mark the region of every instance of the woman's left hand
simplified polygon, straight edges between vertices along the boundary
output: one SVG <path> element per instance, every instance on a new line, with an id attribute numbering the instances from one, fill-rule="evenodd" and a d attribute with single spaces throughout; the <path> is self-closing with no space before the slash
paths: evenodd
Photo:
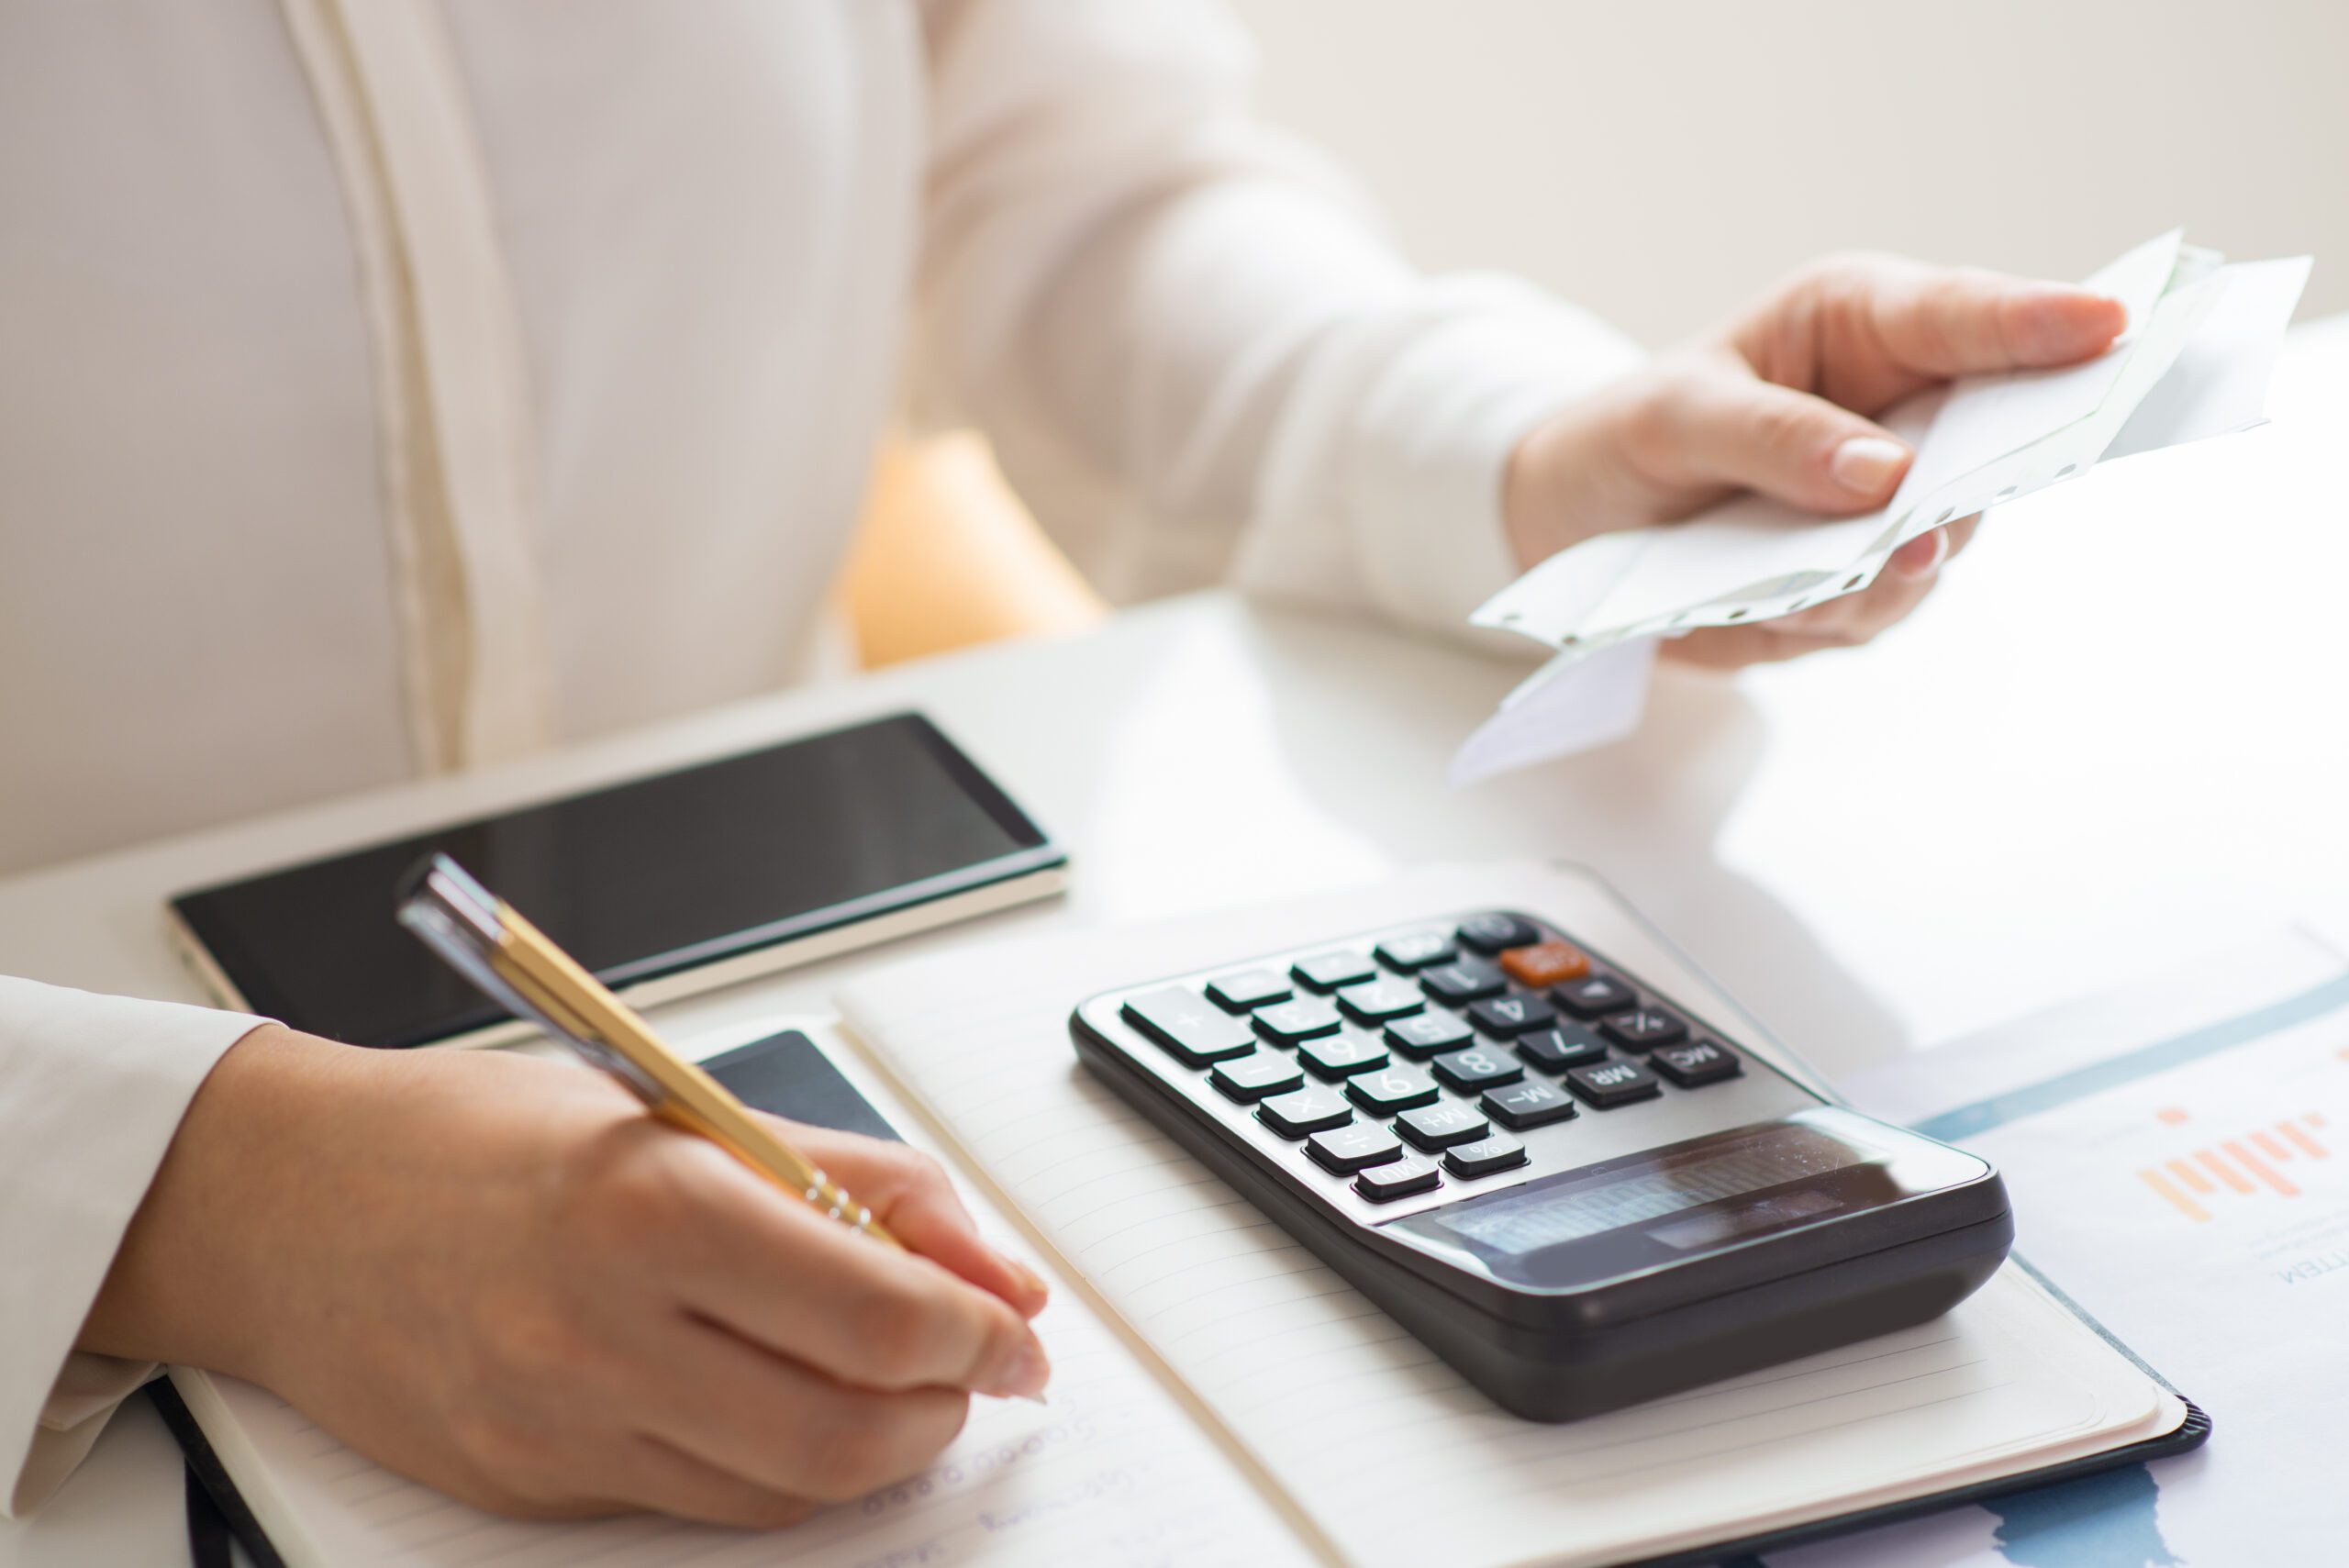
<path id="1" fill-rule="evenodd" d="M 1837 515 L 1867 512 L 1889 501 L 1912 457 L 1908 448 L 1869 417 L 1918 390 L 1961 374 L 2066 364 L 2101 353 L 2128 324 L 2120 303 L 2077 288 L 1876 256 L 1848 256 L 1817 261 L 1779 286 L 1722 332 L 1665 356 L 1538 427 L 1511 455 L 1504 506 L 1512 548 L 1524 567 L 1599 533 L 1681 519 L 1739 490 L 1753 490 L 1806 509 Z M 1664 644 L 1665 654 L 1691 662 L 1728 668 L 1865 642 L 1909 613 L 1933 585 L 1943 563 L 1968 542 L 1978 518 L 1969 517 L 1909 542 L 1867 589 L 1764 624 L 1703 629 Z"/>

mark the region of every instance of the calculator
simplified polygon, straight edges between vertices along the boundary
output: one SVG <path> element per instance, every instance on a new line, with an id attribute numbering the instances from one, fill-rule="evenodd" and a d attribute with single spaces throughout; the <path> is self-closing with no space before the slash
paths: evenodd
<path id="1" fill-rule="evenodd" d="M 1071 1033 L 1087 1067 L 1506 1409 L 1536 1420 L 1567 1421 L 1905 1327 L 1946 1311 L 1987 1280 L 2008 1254 L 2013 1226 L 1999 1174 L 1979 1157 L 1833 1104 L 1775 1068 L 1732 1035 L 1564 930 L 1521 912 L 1482 910 L 1330 940 L 1095 995 L 1072 1014 Z"/>

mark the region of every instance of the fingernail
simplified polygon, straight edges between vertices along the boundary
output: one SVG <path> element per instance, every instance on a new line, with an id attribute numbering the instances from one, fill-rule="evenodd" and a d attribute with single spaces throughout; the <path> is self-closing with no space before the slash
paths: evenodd
<path id="1" fill-rule="evenodd" d="M 1897 442 L 1881 437 L 1860 436 L 1846 439 L 1836 450 L 1831 461 L 1831 473 L 1840 484 L 1857 495 L 1876 496 L 1888 489 L 1908 461 L 1908 451 Z"/>
<path id="2" fill-rule="evenodd" d="M 1040 1306 L 1049 1300 L 1051 1293 L 1049 1284 L 1034 1271 L 1015 1259 L 1006 1259 L 1007 1262 L 1022 1287 L 1025 1294 Z"/>
<path id="3" fill-rule="evenodd" d="M 1948 545 L 1945 529 L 1936 528 L 1925 536 L 1909 541 L 1897 550 L 1892 563 L 1906 575 L 1912 577 L 1929 576 L 1937 571 L 1946 558 Z"/>
<path id="4" fill-rule="evenodd" d="M 981 1392 L 1001 1397 L 1018 1397 L 1042 1404 L 1042 1394 L 1050 1376 L 1050 1365 L 1040 1345 L 1030 1337 L 1020 1347 L 1000 1374 Z"/>

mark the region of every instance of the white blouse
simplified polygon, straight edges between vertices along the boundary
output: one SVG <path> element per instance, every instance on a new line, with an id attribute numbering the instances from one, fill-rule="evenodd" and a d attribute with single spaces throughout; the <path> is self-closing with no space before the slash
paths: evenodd
<path id="1" fill-rule="evenodd" d="M 977 423 L 1043 524 L 1114 599 L 1227 578 L 1448 631 L 1510 574 L 1497 506 L 1505 456 L 1539 417 L 1628 365 L 1631 345 L 1573 309 L 1502 278 L 1422 279 L 1394 256 L 1332 170 L 1245 117 L 1246 40 L 1204 0 L 207 0 L 204 6 L 0 0 L 0 873 L 545 746 L 772 689 L 805 671 L 881 429 L 900 411 Z M 250 1019 L 48 986 L 0 979 L 0 1505 L 27 1507 L 64 1475 L 144 1370 L 69 1353 L 81 1321 L 189 1096 Z"/>

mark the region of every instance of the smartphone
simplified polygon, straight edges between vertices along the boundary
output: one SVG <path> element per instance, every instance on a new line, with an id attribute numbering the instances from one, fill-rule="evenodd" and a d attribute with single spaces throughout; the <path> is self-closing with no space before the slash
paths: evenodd
<path id="1" fill-rule="evenodd" d="M 180 895 L 168 904 L 174 933 L 196 974 L 222 1004 L 353 1045 L 398 1049 L 441 1043 L 495 1044 L 530 1033 L 447 968 L 394 920 L 394 895 L 404 873 L 432 851 L 450 853 L 633 1006 L 652 1005 L 1048 895 L 1064 886 L 1066 856 L 997 784 L 922 715 L 905 713 Z"/>

